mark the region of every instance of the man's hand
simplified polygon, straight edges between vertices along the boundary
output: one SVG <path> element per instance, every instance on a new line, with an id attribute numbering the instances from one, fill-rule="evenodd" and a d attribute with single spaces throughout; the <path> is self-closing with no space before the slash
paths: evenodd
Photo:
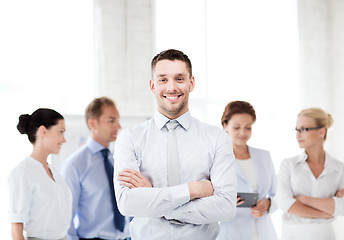
<path id="1" fill-rule="evenodd" d="M 258 202 L 256 206 L 251 208 L 251 214 L 255 217 L 257 218 L 263 216 L 268 209 L 270 208 L 271 200 L 269 199 L 260 199 L 262 200 L 258 200 Z"/>
<path id="2" fill-rule="evenodd" d="M 190 200 L 192 200 L 198 198 L 208 197 L 213 195 L 214 190 L 212 184 L 209 180 L 206 180 L 202 181 L 191 182 L 188 184 L 190 195 Z"/>
<path id="3" fill-rule="evenodd" d="M 337 191 L 335 195 L 335 197 L 342 198 L 344 195 L 344 189 L 341 189 Z"/>
<path id="4" fill-rule="evenodd" d="M 139 172 L 135 170 L 131 169 L 124 169 L 123 171 L 119 172 L 118 176 L 118 180 L 119 180 L 121 185 L 125 186 L 131 188 L 129 189 L 140 187 L 152 187 L 151 183 L 149 182 L 147 178 L 146 178 Z"/>

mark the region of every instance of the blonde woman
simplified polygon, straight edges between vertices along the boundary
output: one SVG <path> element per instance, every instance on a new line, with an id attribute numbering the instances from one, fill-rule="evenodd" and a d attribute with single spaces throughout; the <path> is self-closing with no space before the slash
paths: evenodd
<path id="1" fill-rule="evenodd" d="M 344 200 L 342 197 L 344 185 L 344 164 L 331 157 L 324 149 L 324 143 L 326 139 L 328 128 L 332 126 L 333 120 L 331 115 L 318 108 L 309 108 L 301 111 L 297 117 L 296 128 L 296 138 L 300 147 L 305 150 L 299 155 L 292 158 L 286 159 L 281 164 L 278 178 L 277 203 L 284 213 L 282 218 L 283 222 L 282 233 L 282 240 L 296 240 L 300 239 L 305 240 L 331 240 L 336 238 L 331 223 L 336 215 L 344 215 Z"/>
<path id="2" fill-rule="evenodd" d="M 9 177 L 8 183 L 9 187 L 9 217 L 12 224 L 12 240 L 23 240 L 24 236 L 31 240 L 65 240 L 71 219 L 72 197 L 70 190 L 60 174 L 55 168 L 47 163 L 47 158 L 50 153 L 58 154 L 62 144 L 66 141 L 64 137 L 65 127 L 65 123 L 62 115 L 51 109 L 40 108 L 31 114 L 24 114 L 19 117 L 19 121 L 17 128 L 21 134 L 27 134 L 29 140 L 33 146 L 33 150 L 30 156 L 23 160 L 18 166 L 14 168 Z"/>

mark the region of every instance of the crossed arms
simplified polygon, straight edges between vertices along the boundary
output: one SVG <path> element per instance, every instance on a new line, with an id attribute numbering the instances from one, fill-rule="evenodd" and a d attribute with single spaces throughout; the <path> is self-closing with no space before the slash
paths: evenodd
<path id="1" fill-rule="evenodd" d="M 125 186 L 131 189 L 135 188 L 144 187 L 152 188 L 152 186 L 148 179 L 143 176 L 140 172 L 132 169 L 125 169 L 121 172 L 119 172 L 118 176 L 118 180 L 122 186 Z M 202 181 L 197 181 L 188 183 L 188 187 L 190 195 L 190 200 L 192 200 L 197 198 L 201 198 L 208 197 L 213 195 L 214 190 L 210 181 L 209 180 L 206 180 Z"/>
<path id="2" fill-rule="evenodd" d="M 295 196 L 296 202 L 289 208 L 288 212 L 302 217 L 315 218 L 332 218 L 334 214 L 335 208 L 335 202 L 334 198 L 315 198 L 307 196 L 299 195 L 301 196 Z M 338 198 L 342 198 L 344 194 L 344 189 L 340 189 L 342 190 L 338 190 L 335 196 Z"/>
<path id="3" fill-rule="evenodd" d="M 281 164 L 279 176 L 277 199 L 279 207 L 284 211 L 301 217 L 308 218 L 332 218 L 336 215 L 344 215 L 344 189 L 342 189 L 344 185 L 344 179 L 338 183 L 330 182 L 327 184 L 338 184 L 338 188 L 339 188 L 333 197 L 329 197 L 319 198 L 307 196 L 300 194 L 296 194 L 293 192 L 302 192 L 306 191 L 305 186 L 296 184 L 293 185 L 300 189 L 292 189 L 291 182 L 292 176 L 291 170 L 293 167 L 290 161 L 285 161 Z M 299 182 L 307 181 L 300 175 L 293 173 L 293 178 L 300 177 Z M 328 190 L 326 188 L 318 191 L 324 191 L 325 194 Z M 343 179 L 340 176 L 339 179 Z"/>
<path id="4" fill-rule="evenodd" d="M 230 141 L 223 143 L 217 150 L 213 165 L 209 171 L 209 180 L 193 181 L 175 186 L 171 187 L 158 187 L 154 186 L 149 182 L 149 178 L 144 176 L 139 170 L 135 152 L 133 147 L 128 140 L 123 142 L 121 138 L 129 136 L 123 132 L 116 143 L 115 152 L 115 163 L 114 184 L 118 207 L 122 214 L 127 216 L 144 217 L 163 217 L 167 219 L 171 219 L 186 223 L 199 224 L 207 224 L 222 221 L 229 221 L 234 217 L 236 205 L 236 178 L 233 166 L 234 156 L 231 150 L 231 145 Z"/>
<path id="5" fill-rule="evenodd" d="M 138 171 L 130 169 L 126 169 L 118 174 L 118 180 L 122 186 L 126 186 L 128 189 L 124 198 L 119 198 L 118 204 L 120 210 L 124 215 L 135 216 L 163 217 L 169 220 L 173 219 L 184 223 L 205 224 L 232 219 L 235 212 L 235 202 L 224 200 L 220 197 L 214 195 L 214 189 L 210 180 L 196 181 L 172 187 L 160 188 L 154 188 L 146 178 Z M 234 201 L 235 196 L 232 197 Z"/>

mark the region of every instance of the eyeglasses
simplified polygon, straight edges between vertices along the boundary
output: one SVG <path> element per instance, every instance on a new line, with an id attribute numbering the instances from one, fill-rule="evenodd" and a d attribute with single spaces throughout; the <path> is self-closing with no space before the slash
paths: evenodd
<path id="1" fill-rule="evenodd" d="M 295 128 L 296 131 L 301 134 L 301 133 L 311 131 L 309 130 L 314 130 L 322 128 L 323 127 L 319 127 L 307 128 L 303 128 L 303 127 L 299 129 L 297 128 Z"/>

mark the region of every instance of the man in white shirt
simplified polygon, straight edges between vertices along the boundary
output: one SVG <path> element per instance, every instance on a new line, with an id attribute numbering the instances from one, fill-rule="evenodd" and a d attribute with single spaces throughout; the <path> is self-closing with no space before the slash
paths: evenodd
<path id="1" fill-rule="evenodd" d="M 118 207 L 123 215 L 135 217 L 130 225 L 131 239 L 215 239 L 219 232 L 218 221 L 229 221 L 235 216 L 236 200 L 236 178 L 233 166 L 234 158 L 231 141 L 228 135 L 224 130 L 201 122 L 191 116 L 188 107 L 189 93 L 194 89 L 195 83 L 189 58 L 181 51 L 170 49 L 155 56 L 152 61 L 152 78 L 150 82 L 150 88 L 157 101 L 158 110 L 153 118 L 131 129 L 125 129 L 117 139 L 115 149 L 115 167 L 114 180 Z M 175 122 L 177 126 L 173 132 L 174 139 L 167 128 L 170 122 Z M 176 148 L 171 155 L 172 144 Z M 175 161 L 171 160 L 175 154 Z"/>

